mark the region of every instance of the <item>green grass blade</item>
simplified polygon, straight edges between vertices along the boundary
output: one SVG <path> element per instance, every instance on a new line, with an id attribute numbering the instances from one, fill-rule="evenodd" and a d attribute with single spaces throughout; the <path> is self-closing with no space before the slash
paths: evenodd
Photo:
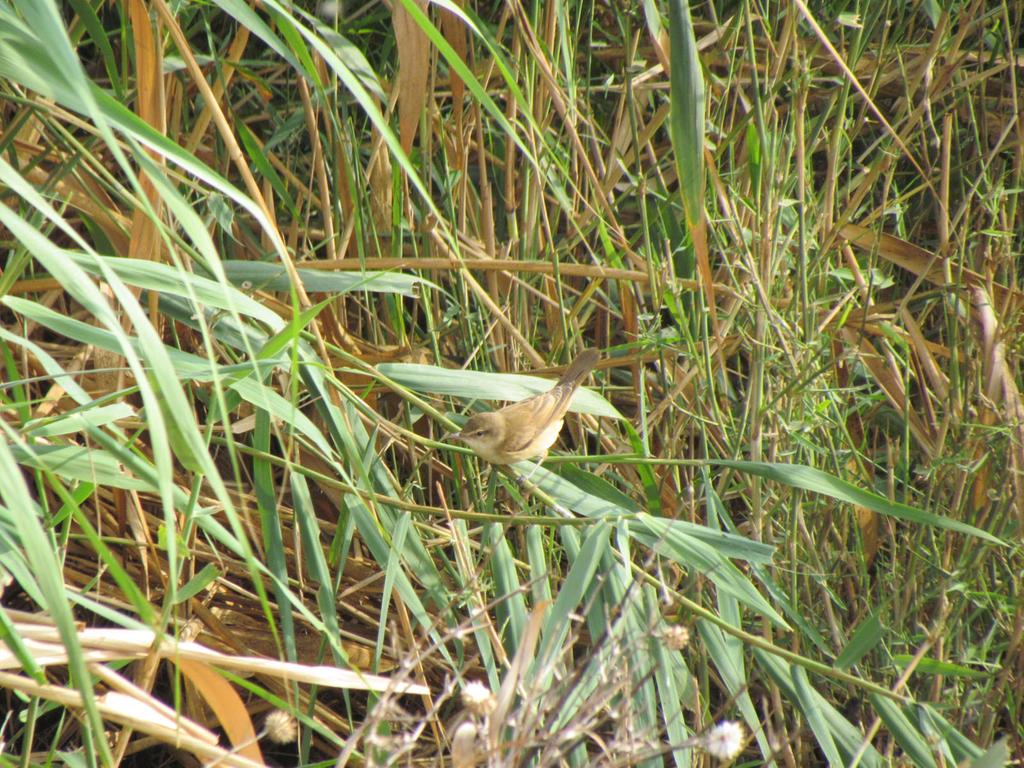
<path id="1" fill-rule="evenodd" d="M 759 476 L 793 487 L 819 494 L 864 507 L 878 513 L 922 525 L 928 525 L 976 537 L 995 544 L 1006 546 L 1006 542 L 987 532 L 965 523 L 930 513 L 902 503 L 890 501 L 878 495 L 862 489 L 837 477 L 811 467 L 788 464 L 774 464 L 740 461 L 713 461 L 713 465 L 727 467 Z"/>

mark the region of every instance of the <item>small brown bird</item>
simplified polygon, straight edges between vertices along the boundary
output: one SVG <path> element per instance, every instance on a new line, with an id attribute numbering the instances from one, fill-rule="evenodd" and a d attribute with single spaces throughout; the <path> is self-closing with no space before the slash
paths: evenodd
<path id="1" fill-rule="evenodd" d="M 556 440 L 563 425 L 563 419 L 573 395 L 601 357 L 596 349 L 587 349 L 578 355 L 552 389 L 494 411 L 474 415 L 465 424 L 460 432 L 450 434 L 449 437 L 461 440 L 478 456 L 493 464 L 507 464 L 546 455 L 548 450 Z"/>

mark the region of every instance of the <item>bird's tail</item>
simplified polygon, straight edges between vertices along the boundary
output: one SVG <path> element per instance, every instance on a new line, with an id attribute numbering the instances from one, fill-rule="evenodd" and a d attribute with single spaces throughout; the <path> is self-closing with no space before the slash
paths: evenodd
<path id="1" fill-rule="evenodd" d="M 600 359 L 600 353 L 595 349 L 591 348 L 583 351 L 575 358 L 556 385 L 556 387 L 563 387 L 568 386 L 574 390 L 590 372 L 596 365 Z"/>

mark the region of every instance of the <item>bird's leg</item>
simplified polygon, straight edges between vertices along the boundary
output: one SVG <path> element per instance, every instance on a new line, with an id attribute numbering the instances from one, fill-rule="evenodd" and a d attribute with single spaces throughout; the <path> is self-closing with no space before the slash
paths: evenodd
<path id="1" fill-rule="evenodd" d="M 519 476 L 518 483 L 522 489 L 525 485 L 536 472 L 543 462 L 547 455 L 547 451 L 538 457 L 536 462 L 531 470 L 524 476 Z"/>

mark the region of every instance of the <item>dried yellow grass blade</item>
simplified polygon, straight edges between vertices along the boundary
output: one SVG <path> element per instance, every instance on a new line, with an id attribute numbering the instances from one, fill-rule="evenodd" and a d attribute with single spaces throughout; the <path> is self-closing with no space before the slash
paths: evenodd
<path id="1" fill-rule="evenodd" d="M 141 658 L 155 652 L 161 658 L 177 661 L 190 660 L 237 671 L 270 675 L 284 679 L 332 687 L 379 691 L 391 690 L 404 694 L 430 695 L 430 688 L 419 684 L 396 681 L 381 676 L 365 674 L 323 665 L 307 665 L 253 657 L 223 654 L 193 642 L 174 643 L 157 637 L 154 632 L 146 630 L 104 629 L 82 629 L 78 636 L 87 660 L 99 662 L 130 658 Z M 67 663 L 67 655 L 55 628 L 29 624 L 15 623 L 16 629 L 41 666 Z M 0 648 L 0 669 L 20 668 L 19 662 L 7 648 Z"/>
<path id="2" fill-rule="evenodd" d="M 170 722 L 165 712 L 140 699 L 120 693 L 108 693 L 97 698 L 97 706 L 100 716 L 105 720 L 126 726 L 193 754 L 198 758 L 215 762 L 220 765 L 242 768 L 256 768 L 263 765 L 217 746 L 217 736 L 191 722 L 188 729 L 182 727 L 183 718 L 176 715 L 176 720 Z M 14 690 L 71 708 L 83 709 L 82 695 L 76 690 L 54 685 L 42 685 L 22 676 L 0 671 L 0 688 Z M 196 732 L 204 733 L 203 739 L 195 736 Z"/>
<path id="3" fill-rule="evenodd" d="M 904 308 L 900 313 L 900 317 L 907 331 L 908 338 L 920 366 L 937 398 L 945 403 L 949 397 L 949 379 L 940 365 L 936 357 L 936 345 L 927 340 L 919 325 L 908 309 Z M 950 351 L 943 347 L 938 351 L 947 357 Z"/>

